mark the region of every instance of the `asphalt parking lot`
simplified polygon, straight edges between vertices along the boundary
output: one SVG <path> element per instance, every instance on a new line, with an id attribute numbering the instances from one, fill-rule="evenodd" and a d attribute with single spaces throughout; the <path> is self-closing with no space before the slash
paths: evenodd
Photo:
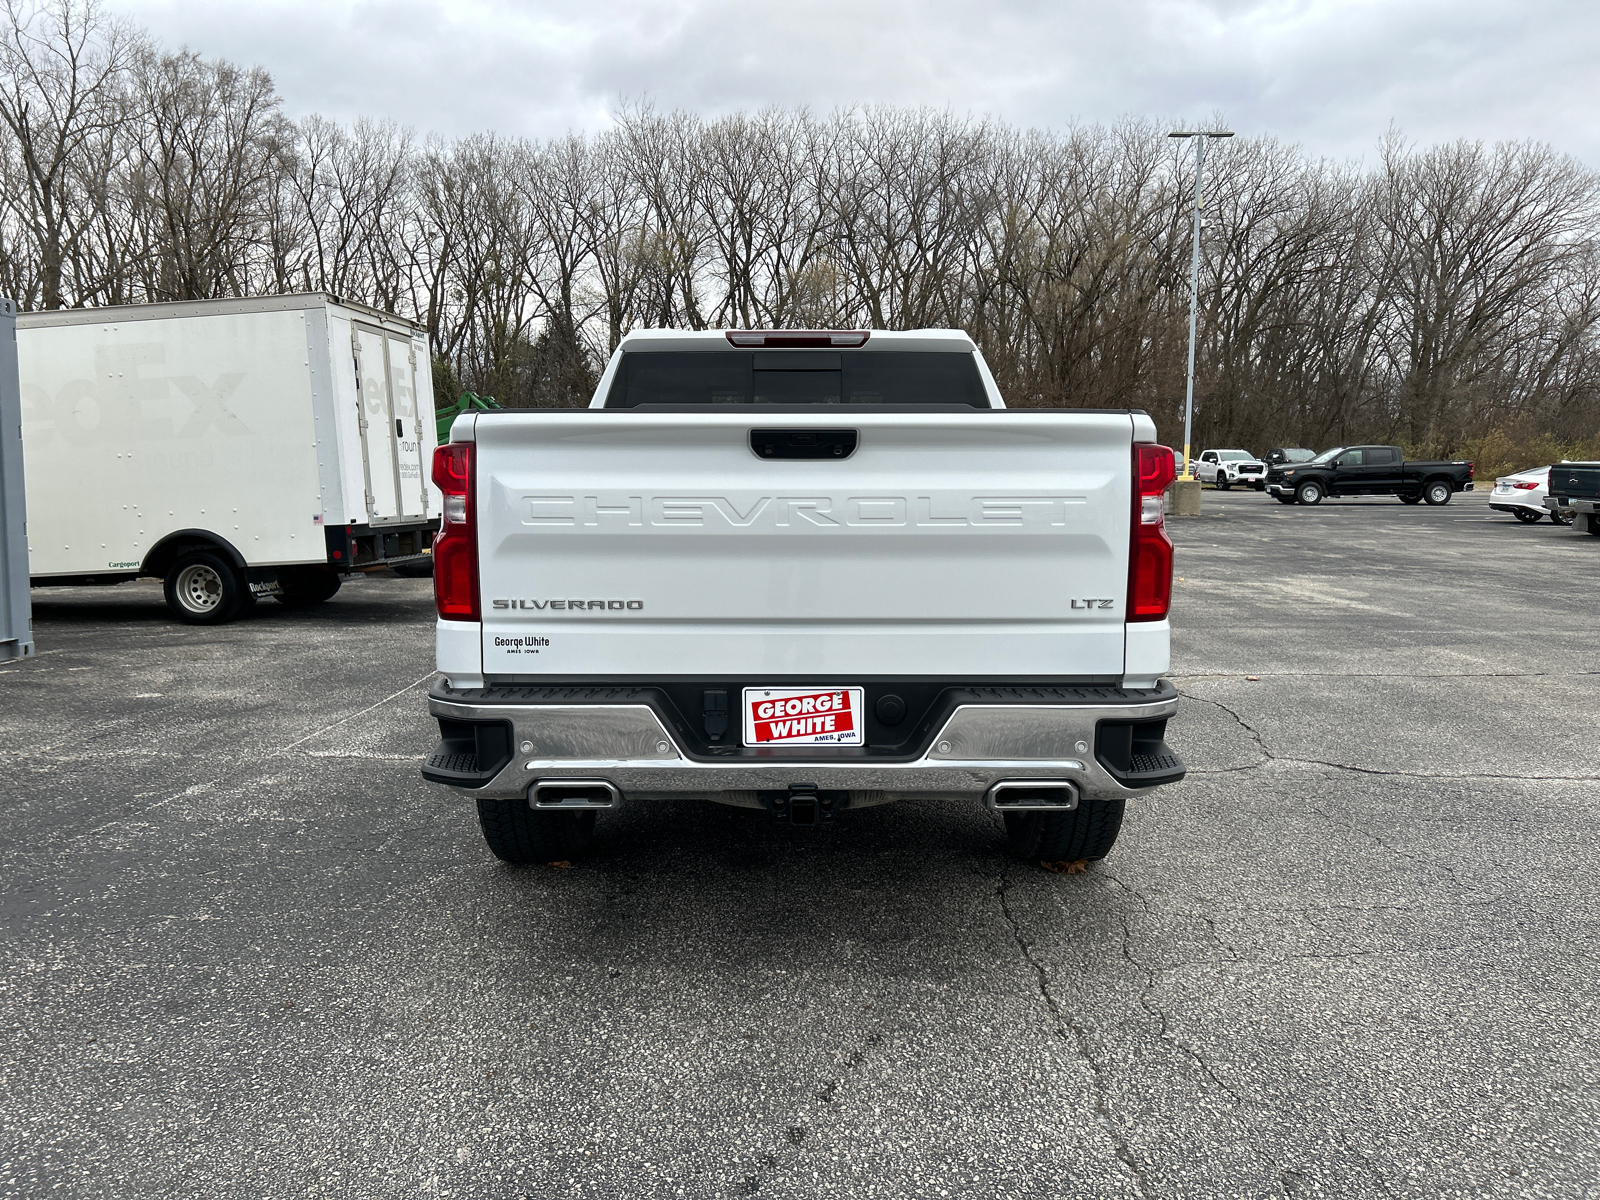
<path id="1" fill-rule="evenodd" d="M 827 834 L 776 829 L 762 815 L 698 804 L 634 806 L 603 817 L 596 855 L 572 869 L 510 869 L 488 856 L 468 806 L 417 777 L 434 735 L 423 698 L 432 665 L 430 585 L 385 577 L 356 582 L 314 613 L 263 604 L 249 620 L 211 631 L 171 624 L 154 585 L 34 592 L 39 657 L 0 668 L 3 786 L 0 1196 L 257 1197 L 1600 1196 L 1600 764 L 1599 539 L 1489 513 L 1481 491 L 1437 510 L 1372 499 L 1289 509 L 1251 492 L 1206 493 L 1206 516 L 1172 523 L 1179 550 L 1173 675 L 1190 698 L 1168 736 L 1192 767 L 1187 781 L 1134 804 L 1114 855 L 1078 877 L 1011 862 L 982 810 L 899 804 L 850 814 Z"/>

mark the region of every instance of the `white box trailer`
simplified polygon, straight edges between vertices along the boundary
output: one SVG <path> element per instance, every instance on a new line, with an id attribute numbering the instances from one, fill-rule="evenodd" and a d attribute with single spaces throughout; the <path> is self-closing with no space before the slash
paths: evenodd
<path id="1" fill-rule="evenodd" d="M 428 475 L 437 439 L 426 332 L 408 321 L 321 293 L 256 299 L 184 302 L 25 314 L 16 321 L 29 529 L 30 575 L 33 586 L 111 584 L 151 575 L 165 580 L 167 602 L 178 619 L 193 623 L 225 622 L 266 594 L 294 607 L 327 599 L 349 572 L 426 563 L 442 502 Z"/>

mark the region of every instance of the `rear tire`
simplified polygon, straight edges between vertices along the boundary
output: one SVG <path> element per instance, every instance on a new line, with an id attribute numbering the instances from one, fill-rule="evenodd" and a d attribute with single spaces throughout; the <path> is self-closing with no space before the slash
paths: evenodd
<path id="1" fill-rule="evenodd" d="M 180 622 L 197 625 L 218 625 L 229 622 L 253 605 L 254 598 L 242 573 L 215 551 L 201 550 L 181 554 L 168 570 L 164 583 L 164 596 L 169 609 Z"/>
<path id="2" fill-rule="evenodd" d="M 313 567 L 296 570 L 279 571 L 279 581 L 282 591 L 275 597 L 279 603 L 289 608 L 304 608 L 325 602 L 338 592 L 342 583 L 340 577 L 331 569 Z"/>
<path id="3" fill-rule="evenodd" d="M 1028 861 L 1056 862 L 1104 859 L 1110 852 L 1118 837 L 1125 810 L 1125 800 L 1116 799 L 1100 801 L 1081 801 L 1076 809 L 1064 812 L 1007 813 L 1004 817 L 1009 850 L 1017 858 Z"/>
<path id="4" fill-rule="evenodd" d="M 1298 504 L 1312 506 L 1320 504 L 1325 494 L 1321 485 L 1313 481 L 1309 481 L 1299 485 L 1296 492 L 1295 499 Z"/>
<path id="5" fill-rule="evenodd" d="M 484 839 L 492 853 L 501 860 L 516 865 L 573 861 L 582 856 L 592 841 L 596 812 L 555 812 L 534 810 L 525 798 L 512 799 L 478 799 L 477 808 Z"/>
<path id="6" fill-rule="evenodd" d="M 1513 514 L 1518 521 L 1522 523 L 1535 523 L 1539 521 L 1544 514 L 1543 513 L 1523 508 L 1518 508 L 1513 511 Z"/>
<path id="7" fill-rule="evenodd" d="M 1550 511 L 1549 517 L 1552 523 L 1561 526 L 1568 526 L 1572 524 L 1575 515 L 1569 510 L 1564 511 Z"/>
<path id="8" fill-rule="evenodd" d="M 1423 499 L 1431 506 L 1441 506 L 1449 503 L 1452 493 L 1451 485 L 1442 481 L 1434 481 L 1425 485 L 1423 492 Z"/>

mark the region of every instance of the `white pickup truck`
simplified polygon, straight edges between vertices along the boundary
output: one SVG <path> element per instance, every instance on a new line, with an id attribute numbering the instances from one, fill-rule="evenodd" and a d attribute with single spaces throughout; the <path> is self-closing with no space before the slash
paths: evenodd
<path id="1" fill-rule="evenodd" d="M 961 331 L 632 332 L 611 358 L 589 409 L 466 413 L 433 461 L 445 518 L 434 548 L 439 680 L 428 701 L 442 737 L 421 773 L 474 797 L 489 849 L 509 863 L 572 860 L 590 841 L 598 809 L 687 796 L 763 810 L 792 825 L 827 824 L 844 811 L 908 797 L 981 803 L 1002 816 L 1012 851 L 1024 858 L 1083 863 L 1111 850 L 1128 796 L 1181 779 L 1185 769 L 1163 738 L 1178 701 L 1168 671 L 1172 547 L 1164 528 L 1163 493 L 1173 478 L 1173 458 L 1142 411 L 1006 409 L 976 345 Z"/>

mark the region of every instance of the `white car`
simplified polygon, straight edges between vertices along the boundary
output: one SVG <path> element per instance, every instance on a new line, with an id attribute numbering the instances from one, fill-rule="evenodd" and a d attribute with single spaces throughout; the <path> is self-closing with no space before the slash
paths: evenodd
<path id="1" fill-rule="evenodd" d="M 1523 523 L 1534 523 L 1547 514 L 1553 523 L 1567 525 L 1572 524 L 1573 514 L 1571 510 L 1549 511 L 1545 505 L 1550 467 L 1546 466 L 1498 478 L 1490 496 L 1490 507 L 1496 511 L 1509 512 Z"/>
<path id="2" fill-rule="evenodd" d="M 1227 490 L 1235 484 L 1253 487 L 1260 492 L 1265 490 L 1267 469 L 1265 463 L 1243 450 L 1237 449 L 1205 450 L 1195 463 L 1195 476 L 1203 482 L 1211 483 L 1220 490 Z"/>

